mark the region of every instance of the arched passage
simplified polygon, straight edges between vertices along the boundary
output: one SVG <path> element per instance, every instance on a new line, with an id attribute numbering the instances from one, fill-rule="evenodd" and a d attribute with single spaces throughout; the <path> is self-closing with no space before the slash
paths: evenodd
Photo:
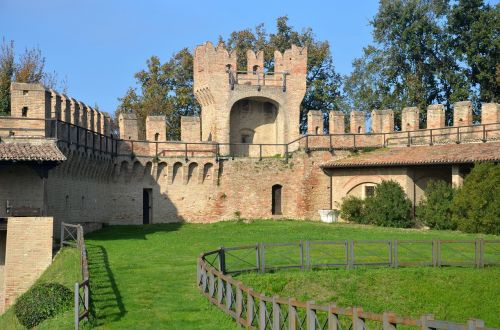
<path id="1" fill-rule="evenodd" d="M 231 109 L 230 118 L 230 133 L 231 153 L 238 156 L 257 156 L 260 151 L 257 146 L 253 147 L 245 144 L 276 144 L 281 143 L 280 134 L 283 130 L 281 126 L 283 121 L 279 113 L 279 107 L 278 103 L 270 99 L 262 97 L 248 97 L 235 102 Z M 265 148 L 265 153 L 269 148 Z M 270 153 L 275 153 L 273 149 Z"/>

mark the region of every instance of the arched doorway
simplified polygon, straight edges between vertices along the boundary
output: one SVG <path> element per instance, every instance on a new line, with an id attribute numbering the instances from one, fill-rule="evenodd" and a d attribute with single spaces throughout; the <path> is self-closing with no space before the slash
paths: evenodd
<path id="1" fill-rule="evenodd" d="M 280 130 L 278 121 L 279 105 L 275 102 L 269 99 L 262 97 L 250 97 L 238 101 L 232 106 L 230 116 L 230 132 L 231 154 L 235 156 L 259 156 L 261 150 L 258 144 L 276 144 L 281 143 L 279 137 Z M 277 152 L 271 147 L 265 147 L 262 151 L 265 155 L 273 155 Z"/>
<path id="2" fill-rule="evenodd" d="M 282 213 L 282 186 L 278 184 L 272 186 L 272 214 L 275 215 L 281 215 Z"/>

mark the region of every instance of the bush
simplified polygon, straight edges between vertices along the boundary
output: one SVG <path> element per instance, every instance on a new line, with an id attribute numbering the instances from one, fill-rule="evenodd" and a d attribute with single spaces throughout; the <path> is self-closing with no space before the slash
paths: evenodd
<path id="1" fill-rule="evenodd" d="M 500 166 L 492 163 L 483 163 L 481 164 L 476 164 L 469 175 L 465 178 L 463 186 L 456 192 L 452 205 L 452 219 L 457 225 L 458 229 L 465 232 L 478 233 L 500 234 Z"/>
<path id="2" fill-rule="evenodd" d="M 342 199 L 342 203 L 340 209 L 340 215 L 343 220 L 350 222 L 361 223 L 365 223 L 364 208 L 364 201 L 360 198 L 353 196 L 348 196 Z"/>
<path id="3" fill-rule="evenodd" d="M 402 187 L 396 182 L 391 180 L 389 181 L 383 181 L 376 186 L 374 195 L 365 199 L 365 205 L 364 212 L 367 218 L 366 222 L 379 226 L 408 228 L 412 226 L 413 222 L 411 217 L 412 203 L 406 195 Z"/>
<path id="4" fill-rule="evenodd" d="M 439 180 L 437 181 L 429 181 L 425 194 L 425 199 L 420 202 L 416 210 L 417 219 L 431 228 L 443 230 L 453 230 L 457 228 L 456 223 L 452 219 L 452 211 L 451 209 L 455 191 L 452 186 L 444 181 Z"/>
<path id="5" fill-rule="evenodd" d="M 28 328 L 32 328 L 34 327 L 46 319 L 50 318 L 68 309 L 72 306 L 73 294 L 71 290 L 58 283 L 46 283 L 36 285 L 19 297 L 15 304 L 14 309 L 15 313 L 21 324 Z"/>

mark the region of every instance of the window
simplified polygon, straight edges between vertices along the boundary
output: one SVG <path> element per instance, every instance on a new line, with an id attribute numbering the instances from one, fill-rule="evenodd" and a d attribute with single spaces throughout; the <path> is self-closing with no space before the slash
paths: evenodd
<path id="1" fill-rule="evenodd" d="M 23 107 L 22 110 L 22 117 L 27 117 L 28 111 L 28 107 Z"/>
<path id="2" fill-rule="evenodd" d="M 242 134 L 241 137 L 241 143 L 251 143 L 250 136 L 251 135 L 246 134 Z"/>
<path id="3" fill-rule="evenodd" d="M 357 131 L 358 134 L 361 133 L 362 129 L 361 125 L 360 127 L 359 125 Z"/>
<path id="4" fill-rule="evenodd" d="M 253 74 L 257 74 L 259 67 L 258 65 L 254 65 L 252 70 Z"/>
<path id="5" fill-rule="evenodd" d="M 154 138 L 155 141 L 158 141 L 159 140 L 159 136 L 160 134 L 159 133 L 155 133 Z"/>
<path id="6" fill-rule="evenodd" d="M 23 90 L 23 95 L 28 95 L 28 90 Z"/>
<path id="7" fill-rule="evenodd" d="M 375 192 L 375 186 L 365 186 L 364 188 L 364 192 L 365 198 L 368 197 L 373 196 Z"/>

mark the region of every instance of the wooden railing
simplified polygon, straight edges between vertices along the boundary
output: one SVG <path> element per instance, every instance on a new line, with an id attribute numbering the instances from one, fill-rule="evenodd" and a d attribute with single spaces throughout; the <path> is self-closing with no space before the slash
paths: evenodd
<path id="1" fill-rule="evenodd" d="M 62 222 L 61 225 L 61 237 L 60 244 L 61 248 L 66 245 L 74 246 L 79 250 L 80 256 L 80 260 L 81 282 L 76 282 L 74 286 L 74 324 L 75 330 L 80 329 L 80 322 L 83 320 L 88 322 L 89 314 L 90 282 L 88 267 L 87 249 L 85 244 L 83 227 L 78 224 L 70 224 Z"/>
<path id="2" fill-rule="evenodd" d="M 349 269 L 359 266 L 376 266 L 399 267 L 403 265 L 414 266 L 427 265 L 437 267 L 447 265 L 455 265 L 481 267 L 500 265 L 500 240 L 477 240 L 469 241 L 434 240 L 430 241 L 402 241 L 398 240 L 376 241 L 343 241 L 284 243 L 259 244 L 229 248 L 222 248 L 201 254 L 197 264 L 197 285 L 202 294 L 211 302 L 233 318 L 236 323 L 249 329 L 309 329 L 342 329 L 363 330 L 368 328 L 367 323 L 374 323 L 385 330 L 394 330 L 398 325 L 429 330 L 434 329 L 465 330 L 478 329 L 491 330 L 495 328 L 485 328 L 483 320 L 471 319 L 466 324 L 447 321 L 435 320 L 432 314 L 424 315 L 418 318 L 397 316 L 393 311 L 380 314 L 368 312 L 359 307 L 342 308 L 334 304 L 324 305 L 276 296 L 271 297 L 253 290 L 234 278 L 229 274 L 250 271 L 265 271 L 271 269 L 299 268 L 304 270 L 322 267 L 344 267 Z"/>

